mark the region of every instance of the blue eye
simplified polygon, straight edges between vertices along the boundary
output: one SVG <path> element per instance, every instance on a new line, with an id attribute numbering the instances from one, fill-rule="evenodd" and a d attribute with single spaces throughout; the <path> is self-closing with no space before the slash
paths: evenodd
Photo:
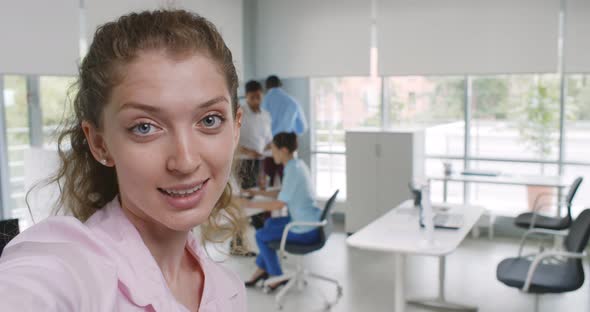
<path id="1" fill-rule="evenodd" d="M 209 115 L 202 119 L 201 122 L 205 128 L 210 129 L 214 129 L 219 128 L 224 120 L 221 116 L 215 115 Z"/>
<path id="2" fill-rule="evenodd" d="M 140 123 L 131 128 L 131 130 L 132 132 L 138 135 L 143 136 L 151 134 L 155 129 L 155 128 L 152 124 L 148 123 Z"/>

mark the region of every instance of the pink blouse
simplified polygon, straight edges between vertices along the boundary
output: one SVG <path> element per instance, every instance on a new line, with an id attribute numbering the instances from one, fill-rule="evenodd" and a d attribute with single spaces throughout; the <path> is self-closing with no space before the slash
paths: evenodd
<path id="1" fill-rule="evenodd" d="M 93 215 L 85 224 L 72 217 L 51 217 L 28 229 L 12 240 L 4 250 L 0 262 L 0 311 L 85 311 L 180 311 L 185 312 L 189 310 L 177 301 L 169 289 L 161 271 L 136 229 L 122 212 L 119 202 L 115 199 Z M 236 274 L 211 260 L 193 235 L 189 234 L 187 246 L 199 262 L 204 273 L 204 286 L 199 312 L 247 311 L 244 284 Z"/>

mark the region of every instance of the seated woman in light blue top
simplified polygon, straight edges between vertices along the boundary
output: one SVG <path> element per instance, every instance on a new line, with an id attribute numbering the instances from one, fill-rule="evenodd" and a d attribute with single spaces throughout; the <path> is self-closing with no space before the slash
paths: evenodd
<path id="1" fill-rule="evenodd" d="M 246 207 L 256 207 L 271 211 L 280 209 L 287 205 L 289 217 L 273 218 L 268 219 L 263 227 L 256 232 L 256 241 L 260 251 L 256 261 L 258 268 L 245 286 L 254 286 L 259 280 L 274 276 L 283 275 L 276 251 L 268 247 L 267 243 L 274 241 L 280 241 L 285 227 L 291 221 L 318 222 L 322 211 L 315 205 L 309 169 L 304 162 L 294 157 L 294 153 L 297 148 L 297 138 L 295 133 L 280 133 L 274 136 L 271 147 L 274 162 L 285 165 L 283 183 L 281 191 L 260 191 L 252 192 L 252 195 L 262 195 L 277 198 L 276 200 L 265 202 L 255 202 L 243 200 L 242 205 Z M 312 244 L 320 240 L 320 233 L 318 228 L 314 227 L 296 226 L 291 229 L 287 237 L 288 242 L 303 244 Z M 271 292 L 285 282 L 270 286 Z"/>

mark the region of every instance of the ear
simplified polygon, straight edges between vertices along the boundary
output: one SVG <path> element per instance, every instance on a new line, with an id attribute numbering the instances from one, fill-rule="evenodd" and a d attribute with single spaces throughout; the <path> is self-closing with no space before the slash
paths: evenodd
<path id="1" fill-rule="evenodd" d="M 91 152 L 95 159 L 100 163 L 106 166 L 111 166 L 111 161 L 109 155 L 108 150 L 106 146 L 103 134 L 91 123 L 85 120 L 86 121 L 82 121 L 81 126 L 87 141 Z"/>
<path id="2" fill-rule="evenodd" d="M 234 148 L 238 148 L 237 147 L 239 143 L 240 134 L 242 123 L 243 111 L 241 107 L 239 107 L 236 113 L 236 117 L 235 119 L 236 121 L 234 125 Z"/>

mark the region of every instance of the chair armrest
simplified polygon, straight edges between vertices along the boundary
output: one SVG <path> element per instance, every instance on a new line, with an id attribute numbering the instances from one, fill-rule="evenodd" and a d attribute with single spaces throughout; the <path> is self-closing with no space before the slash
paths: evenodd
<path id="1" fill-rule="evenodd" d="M 311 226 L 322 227 L 327 225 L 327 220 L 323 220 L 325 221 L 317 222 L 310 222 L 300 221 L 298 222 L 296 221 L 288 223 L 283 231 L 282 238 L 281 236 L 280 251 L 280 258 L 284 258 L 285 247 L 288 234 L 290 229 L 295 226 Z"/>
<path id="2" fill-rule="evenodd" d="M 568 234 L 564 231 L 560 231 L 545 229 L 533 228 L 535 229 L 530 229 L 525 232 L 521 240 L 519 248 L 518 255 L 516 256 L 520 257 L 524 248 L 524 246 L 528 237 L 536 234 L 540 234 L 558 236 L 563 236 L 564 238 Z"/>
<path id="3" fill-rule="evenodd" d="M 524 285 L 521 291 L 527 292 L 529 291 L 532 280 L 534 273 L 538 266 L 544 258 L 557 257 L 561 257 L 577 259 L 581 259 L 586 256 L 586 252 L 580 253 L 576 253 L 561 251 L 547 251 L 536 255 L 535 259 L 534 259 L 529 268 Z"/>

